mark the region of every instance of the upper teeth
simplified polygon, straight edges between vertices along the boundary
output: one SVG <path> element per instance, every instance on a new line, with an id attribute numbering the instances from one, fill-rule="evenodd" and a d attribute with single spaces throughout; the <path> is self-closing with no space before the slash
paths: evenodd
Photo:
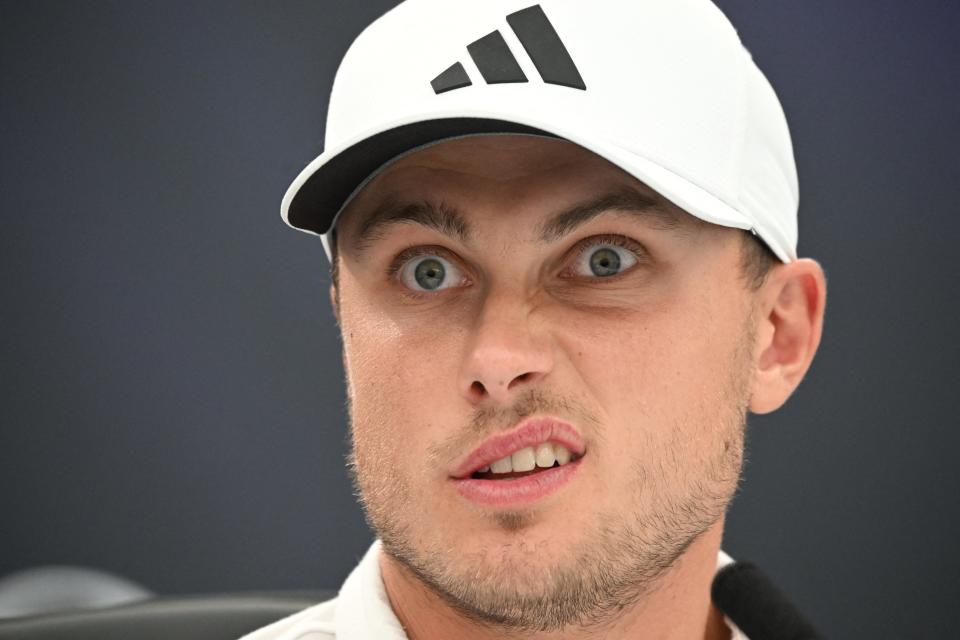
<path id="1" fill-rule="evenodd" d="M 560 465 L 568 464 L 572 457 L 571 452 L 564 446 L 552 443 L 544 443 L 534 447 L 527 447 L 494 462 L 478 470 L 479 473 L 490 472 L 496 474 L 531 471 L 536 467 L 547 468 L 552 467 L 556 461 Z"/>

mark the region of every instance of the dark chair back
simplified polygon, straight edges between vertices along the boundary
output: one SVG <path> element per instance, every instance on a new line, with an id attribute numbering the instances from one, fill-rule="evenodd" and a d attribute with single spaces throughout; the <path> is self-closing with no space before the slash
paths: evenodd
<path id="1" fill-rule="evenodd" d="M 163 597 L 109 608 L 69 611 L 0 620 L 0 640 L 128 640 L 135 638 L 142 640 L 235 640 L 251 631 L 333 597 L 336 593 L 328 591 L 287 593 L 259 593 L 182 597 Z"/>

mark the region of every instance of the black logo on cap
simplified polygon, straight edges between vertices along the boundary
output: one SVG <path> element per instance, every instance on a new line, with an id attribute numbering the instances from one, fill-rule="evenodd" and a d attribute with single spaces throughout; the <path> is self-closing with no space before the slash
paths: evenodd
<path id="1" fill-rule="evenodd" d="M 586 89 L 583 79 L 565 46 L 540 5 L 534 5 L 508 15 L 506 19 L 532 61 L 544 82 L 582 90 Z M 494 31 L 467 45 L 467 50 L 487 84 L 529 82 L 499 30 Z M 468 86 L 472 84 L 461 62 L 456 62 L 431 81 L 434 92 L 438 94 Z"/>

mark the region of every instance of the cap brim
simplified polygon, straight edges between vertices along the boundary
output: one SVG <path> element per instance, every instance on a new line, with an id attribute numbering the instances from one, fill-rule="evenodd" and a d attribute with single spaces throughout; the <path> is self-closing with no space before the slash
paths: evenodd
<path id="1" fill-rule="evenodd" d="M 583 132 L 571 133 L 549 125 L 538 125 L 491 117 L 435 117 L 401 124 L 365 135 L 338 147 L 327 150 L 307 166 L 290 185 L 283 199 L 281 211 L 284 220 L 293 227 L 325 237 L 339 213 L 360 187 L 383 166 L 398 157 L 420 147 L 446 139 L 473 135 L 510 134 L 538 135 L 566 139 L 595 153 L 620 167 L 690 214 L 708 222 L 724 226 L 745 229 L 757 229 L 756 223 L 739 210 L 698 185 L 643 156 Z M 766 242 L 782 261 L 788 262 L 797 257 L 782 250 L 782 242 Z"/>
<path id="2" fill-rule="evenodd" d="M 475 134 L 527 134 L 555 136 L 541 129 L 509 121 L 486 118 L 459 117 L 427 120 L 410 123 L 378 132 L 338 149 L 325 152 L 309 165 L 290 186 L 283 200 L 282 213 L 284 220 L 293 227 L 322 235 L 328 232 L 337 214 L 360 185 L 386 163 L 416 148 L 446 139 Z"/>

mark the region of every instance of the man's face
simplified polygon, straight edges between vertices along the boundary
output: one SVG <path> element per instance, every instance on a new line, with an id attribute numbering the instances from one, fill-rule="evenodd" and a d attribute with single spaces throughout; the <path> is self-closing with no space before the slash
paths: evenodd
<path id="1" fill-rule="evenodd" d="M 741 469 L 744 420 L 753 361 L 752 296 L 741 279 L 741 232 L 704 223 L 678 209 L 614 165 L 568 142 L 538 137 L 494 136 L 448 141 L 406 156 L 381 173 L 353 200 L 338 224 L 339 304 L 351 414 L 354 473 L 364 507 L 388 554 L 431 588 L 471 615 L 517 628 L 548 630 L 590 621 L 591 615 L 641 597 L 699 534 L 719 522 L 735 490 Z M 473 473 L 490 462 L 481 445 L 493 440 L 498 457 L 513 440 L 533 433 L 574 450 L 570 464 L 518 474 Z"/>

